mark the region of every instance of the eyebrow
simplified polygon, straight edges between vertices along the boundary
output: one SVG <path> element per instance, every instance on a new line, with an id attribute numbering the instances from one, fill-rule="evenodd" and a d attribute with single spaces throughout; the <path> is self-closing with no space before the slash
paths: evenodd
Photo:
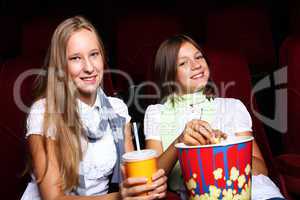
<path id="1" fill-rule="evenodd" d="M 199 54 L 203 55 L 201 51 L 197 50 L 194 54 L 194 56 L 198 54 Z M 184 59 L 188 57 L 186 56 L 180 56 L 182 57 L 178 57 L 178 59 Z"/>
<path id="2" fill-rule="evenodd" d="M 72 53 L 74 54 L 70 54 L 68 57 L 78 56 L 81 54 L 79 53 Z M 99 51 L 101 50 L 96 48 L 89 51 L 90 52 Z"/>
<path id="3" fill-rule="evenodd" d="M 100 49 L 99 48 L 95 48 L 95 49 L 90 50 L 90 52 L 95 51 L 100 51 Z"/>
<path id="4" fill-rule="evenodd" d="M 81 54 L 77 53 L 73 53 L 75 54 L 71 54 L 67 57 L 71 57 L 78 56 Z"/>

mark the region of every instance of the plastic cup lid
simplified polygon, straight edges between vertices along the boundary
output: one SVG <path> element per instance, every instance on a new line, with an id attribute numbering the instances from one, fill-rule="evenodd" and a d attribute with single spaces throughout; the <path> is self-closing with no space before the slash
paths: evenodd
<path id="1" fill-rule="evenodd" d="M 157 152 L 155 150 L 151 149 L 144 149 L 144 150 L 128 152 L 128 153 L 123 154 L 122 158 L 123 162 L 131 162 L 145 160 L 157 157 Z"/>

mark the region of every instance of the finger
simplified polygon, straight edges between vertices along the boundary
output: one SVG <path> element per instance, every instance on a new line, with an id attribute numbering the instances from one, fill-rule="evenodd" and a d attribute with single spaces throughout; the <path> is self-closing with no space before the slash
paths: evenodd
<path id="1" fill-rule="evenodd" d="M 124 187 L 128 187 L 139 184 L 146 184 L 147 182 L 147 178 L 145 177 L 129 177 L 131 178 L 124 179 L 123 183 Z"/>
<path id="2" fill-rule="evenodd" d="M 132 186 L 126 189 L 126 192 L 128 196 L 135 196 L 140 195 L 140 194 L 149 192 L 155 189 L 158 186 L 155 184 L 142 184 L 144 185 L 140 185 Z"/>
<path id="3" fill-rule="evenodd" d="M 227 139 L 227 134 L 221 131 L 219 131 L 221 135 L 222 138 Z"/>
<path id="4" fill-rule="evenodd" d="M 219 130 L 214 130 L 213 132 L 215 133 L 215 137 L 219 143 L 222 139 L 226 139 L 227 137 L 227 135 L 221 131 Z"/>
<path id="5" fill-rule="evenodd" d="M 166 197 L 167 192 L 162 192 L 164 193 L 159 193 L 158 198 L 158 199 L 162 199 Z"/>
<path id="6" fill-rule="evenodd" d="M 163 193 L 167 191 L 167 183 L 164 183 L 158 187 L 154 190 L 148 193 L 151 194 L 156 194 L 154 193 L 158 194 Z"/>
<path id="7" fill-rule="evenodd" d="M 151 200 L 156 199 L 161 195 L 157 194 L 153 194 L 153 195 L 142 196 L 130 197 L 126 197 L 122 199 L 124 200 Z"/>
<path id="8" fill-rule="evenodd" d="M 213 130 L 208 122 L 201 120 L 197 119 L 193 119 L 195 120 L 192 120 L 188 123 L 190 123 L 190 126 L 192 126 L 196 124 L 199 124 L 203 126 L 210 132 L 214 131 Z"/>
<path id="9" fill-rule="evenodd" d="M 205 140 L 206 142 L 206 140 L 211 141 L 212 136 L 213 137 L 211 132 L 208 131 L 205 127 L 200 124 L 196 124 L 198 125 L 194 125 L 194 129 L 196 133 L 197 133 L 199 134 L 195 135 L 197 138 L 197 135 L 201 135 Z"/>
<path id="10" fill-rule="evenodd" d="M 182 135 L 182 142 L 187 145 L 199 145 L 199 142 L 191 136 L 192 129 L 191 129 L 188 127 L 186 127 L 183 134 Z"/>
<path id="11" fill-rule="evenodd" d="M 219 143 L 219 138 L 218 140 L 214 131 L 213 131 L 208 123 L 204 121 L 199 120 L 195 120 L 193 123 L 193 128 L 202 134 L 206 139 L 206 144 L 214 144 Z"/>
<path id="12" fill-rule="evenodd" d="M 122 163 L 120 167 L 121 168 L 121 172 L 123 180 L 126 179 L 127 175 L 126 177 L 126 172 L 125 167 Z"/>
<path id="13" fill-rule="evenodd" d="M 155 181 L 153 183 L 157 185 L 157 187 L 159 187 L 164 184 L 166 184 L 167 180 L 167 177 L 165 176 L 163 176 L 161 177 Z"/>
<path id="14" fill-rule="evenodd" d="M 190 133 L 190 137 L 191 137 L 195 140 L 196 140 L 198 144 L 196 145 L 204 145 L 206 144 L 206 140 L 204 136 L 203 137 L 202 133 L 200 133 L 197 131 L 191 130 Z"/>
<path id="15" fill-rule="evenodd" d="M 211 134 L 213 131 L 213 130 L 208 122 L 201 120 L 200 121 L 201 125 L 204 126 Z"/>
<path id="16" fill-rule="evenodd" d="M 159 169 L 158 171 L 154 173 L 152 177 L 152 181 L 154 181 L 160 178 L 165 175 L 165 171 L 163 169 Z"/>

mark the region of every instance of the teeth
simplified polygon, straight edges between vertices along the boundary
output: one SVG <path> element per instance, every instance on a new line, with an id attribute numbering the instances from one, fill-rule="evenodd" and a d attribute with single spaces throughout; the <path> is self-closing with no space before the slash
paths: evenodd
<path id="1" fill-rule="evenodd" d="M 198 78 L 203 77 L 203 73 L 199 73 L 198 75 L 192 77 L 194 80 L 194 78 Z"/>
<path id="2" fill-rule="evenodd" d="M 88 77 L 84 78 L 81 79 L 88 81 L 89 81 L 94 79 L 94 77 Z"/>

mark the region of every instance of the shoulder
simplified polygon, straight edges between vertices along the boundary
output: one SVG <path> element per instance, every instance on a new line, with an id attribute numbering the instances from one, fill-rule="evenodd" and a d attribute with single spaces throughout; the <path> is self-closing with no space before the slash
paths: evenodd
<path id="1" fill-rule="evenodd" d="M 45 105 L 46 101 L 45 98 L 40 99 L 37 100 L 31 105 L 30 110 L 30 114 L 39 114 L 44 113 L 45 109 Z"/>
<path id="2" fill-rule="evenodd" d="M 159 115 L 163 106 L 162 104 L 152 104 L 154 105 L 149 105 L 146 110 L 145 115 L 153 115 L 151 116 L 155 115 Z"/>
<path id="3" fill-rule="evenodd" d="M 108 99 L 110 103 L 113 108 L 114 109 L 118 110 L 119 109 L 127 109 L 127 106 L 123 100 L 119 98 L 113 97 L 108 97 Z"/>
<path id="4" fill-rule="evenodd" d="M 45 103 L 46 103 L 45 99 L 40 99 L 36 101 L 32 104 L 32 105 L 26 121 L 26 126 L 27 130 L 26 137 L 27 137 L 30 135 L 35 134 L 42 135 L 43 129 L 43 125 L 45 109 Z"/>
<path id="5" fill-rule="evenodd" d="M 243 106 L 242 107 L 245 105 L 238 99 L 234 98 L 215 98 L 214 101 L 215 102 L 217 106 L 225 106 L 232 109 L 235 108 Z"/>
<path id="6" fill-rule="evenodd" d="M 128 111 L 128 108 L 124 101 L 121 99 L 114 97 L 108 97 L 108 99 L 114 111 L 118 114 L 126 118 L 126 123 L 127 123 L 131 120 L 131 116 L 130 118 Z"/>

